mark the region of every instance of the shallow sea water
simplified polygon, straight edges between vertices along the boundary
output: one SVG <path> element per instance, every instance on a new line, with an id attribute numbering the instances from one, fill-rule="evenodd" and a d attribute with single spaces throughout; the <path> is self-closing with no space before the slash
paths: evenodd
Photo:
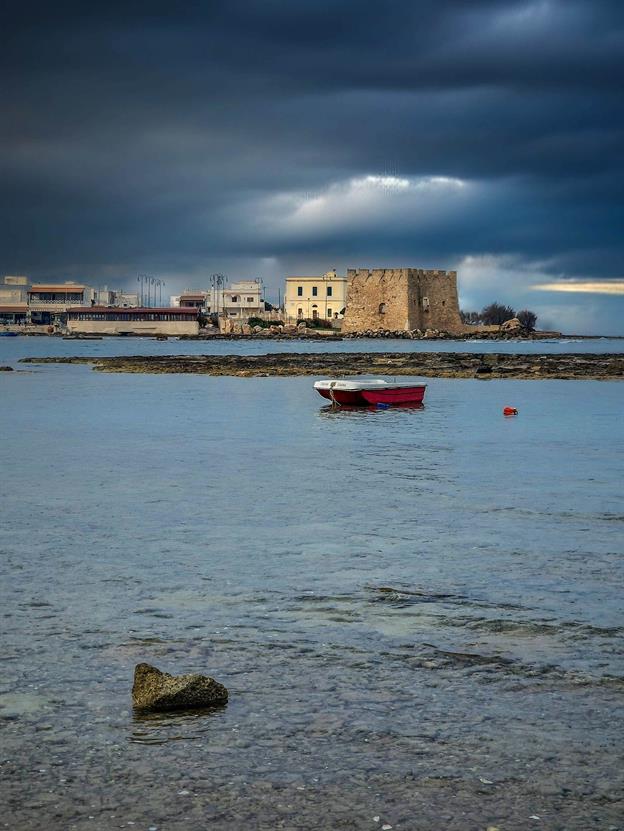
<path id="1" fill-rule="evenodd" d="M 82 366 L 24 366 L 0 377 L 2 653 L 0 705 L 2 827 L 23 829 L 381 829 L 621 829 L 624 811 L 623 508 L 622 499 L 624 385 L 615 382 L 429 380 L 425 408 L 331 412 L 311 388 L 313 378 L 230 378 L 101 374 Z M 130 694 L 134 664 L 145 660 L 169 672 L 206 672 L 230 688 L 230 704 L 213 712 L 140 717 L 132 713 Z M 22 338 L 0 345 L 0 363 L 13 362 Z M 49 339 L 34 340 L 21 354 L 48 354 Z M 520 409 L 516 419 L 501 416 L 507 403 Z M 62 347 L 76 355 L 75 341 Z"/>
<path id="2" fill-rule="evenodd" d="M 428 352 L 433 351 L 479 353 L 517 353 L 540 354 L 565 353 L 624 353 L 624 338 L 569 338 L 533 341 L 522 340 L 494 341 L 383 339 L 345 339 L 341 341 L 327 340 L 321 337 L 308 340 L 239 339 L 187 340 L 171 338 L 166 341 L 159 341 L 152 337 L 105 337 L 100 340 L 65 340 L 60 337 L 31 336 L 27 337 L 0 337 L 0 362 L 16 366 L 20 358 L 43 356 L 83 356 L 158 355 L 235 354 L 252 355 L 297 352 L 309 353 L 320 352 Z"/>

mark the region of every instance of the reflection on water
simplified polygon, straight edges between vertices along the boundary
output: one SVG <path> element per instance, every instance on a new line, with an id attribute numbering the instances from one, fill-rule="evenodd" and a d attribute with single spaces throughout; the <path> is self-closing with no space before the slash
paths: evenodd
<path id="1" fill-rule="evenodd" d="M 422 403 L 417 405 L 404 405 L 396 406 L 382 405 L 360 406 L 352 406 L 344 405 L 338 406 L 328 405 L 324 406 L 319 409 L 319 415 L 323 417 L 343 416 L 348 417 L 360 417 L 375 414 L 383 414 L 391 418 L 397 417 L 399 413 L 419 411 L 425 409 Z"/>
<path id="2" fill-rule="evenodd" d="M 133 726 L 128 738 L 131 743 L 158 745 L 174 741 L 182 741 L 186 742 L 204 740 L 208 737 L 211 719 L 220 718 L 227 705 L 206 709 L 184 710 L 165 713 L 149 713 L 133 710 L 132 718 Z"/>
<path id="3" fill-rule="evenodd" d="M 602 382 L 430 381 L 425 409 L 320 409 L 310 379 L 247 379 L 102 375 L 77 367 L 59 367 L 8 383 L 0 412 L 4 477 L 0 478 L 3 672 L 0 688 L 4 822 L 21 829 L 187 828 L 372 828 L 387 824 L 394 829 L 526 829 L 534 822 L 553 829 L 618 828 L 622 814 L 623 584 L 621 480 L 624 454 L 620 421 L 624 386 Z M 205 672 L 229 687 L 230 703 L 218 710 L 149 715 L 133 713 L 130 695 L 134 665 L 142 660 L 173 673 Z M 522 418 L 505 421 L 501 411 L 508 402 L 521 408 Z"/>

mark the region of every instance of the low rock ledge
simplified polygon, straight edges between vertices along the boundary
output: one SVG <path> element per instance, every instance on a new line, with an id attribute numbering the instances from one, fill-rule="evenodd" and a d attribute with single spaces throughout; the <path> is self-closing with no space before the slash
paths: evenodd
<path id="1" fill-rule="evenodd" d="M 163 711 L 214 707 L 226 704 L 228 700 L 228 691 L 225 686 L 207 676 L 196 674 L 174 676 L 161 671 L 155 667 L 146 663 L 136 664 L 132 692 L 133 707 L 143 711 Z"/>
<path id="2" fill-rule="evenodd" d="M 24 363 L 93 364 L 96 370 L 104 372 L 149 373 L 196 373 L 217 376 L 254 377 L 273 376 L 310 376 L 341 377 L 363 374 L 367 375 L 414 376 L 446 378 L 484 378 L 624 380 L 624 353 L 548 353 L 544 354 L 432 351 L 405 352 L 327 352 L 315 353 L 293 352 L 258 355 L 164 355 L 101 357 L 91 356 L 32 358 L 20 359 Z"/>

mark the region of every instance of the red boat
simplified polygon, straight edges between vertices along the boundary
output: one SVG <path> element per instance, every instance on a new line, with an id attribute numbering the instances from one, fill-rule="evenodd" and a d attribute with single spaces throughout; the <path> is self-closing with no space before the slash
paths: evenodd
<path id="1" fill-rule="evenodd" d="M 427 384 L 417 383 L 413 381 L 391 382 L 380 379 L 330 379 L 314 382 L 314 388 L 325 398 L 331 400 L 334 404 L 344 406 L 422 406 Z"/>

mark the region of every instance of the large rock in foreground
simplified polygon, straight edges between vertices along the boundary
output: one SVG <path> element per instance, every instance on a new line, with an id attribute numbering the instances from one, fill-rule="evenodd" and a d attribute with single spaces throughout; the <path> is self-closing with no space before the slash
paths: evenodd
<path id="1" fill-rule="evenodd" d="M 160 711 L 201 708 L 223 705 L 228 701 L 228 690 L 221 684 L 209 677 L 198 674 L 175 676 L 165 673 L 146 663 L 136 664 L 132 692 L 133 704 L 135 708 L 148 711 Z"/>

